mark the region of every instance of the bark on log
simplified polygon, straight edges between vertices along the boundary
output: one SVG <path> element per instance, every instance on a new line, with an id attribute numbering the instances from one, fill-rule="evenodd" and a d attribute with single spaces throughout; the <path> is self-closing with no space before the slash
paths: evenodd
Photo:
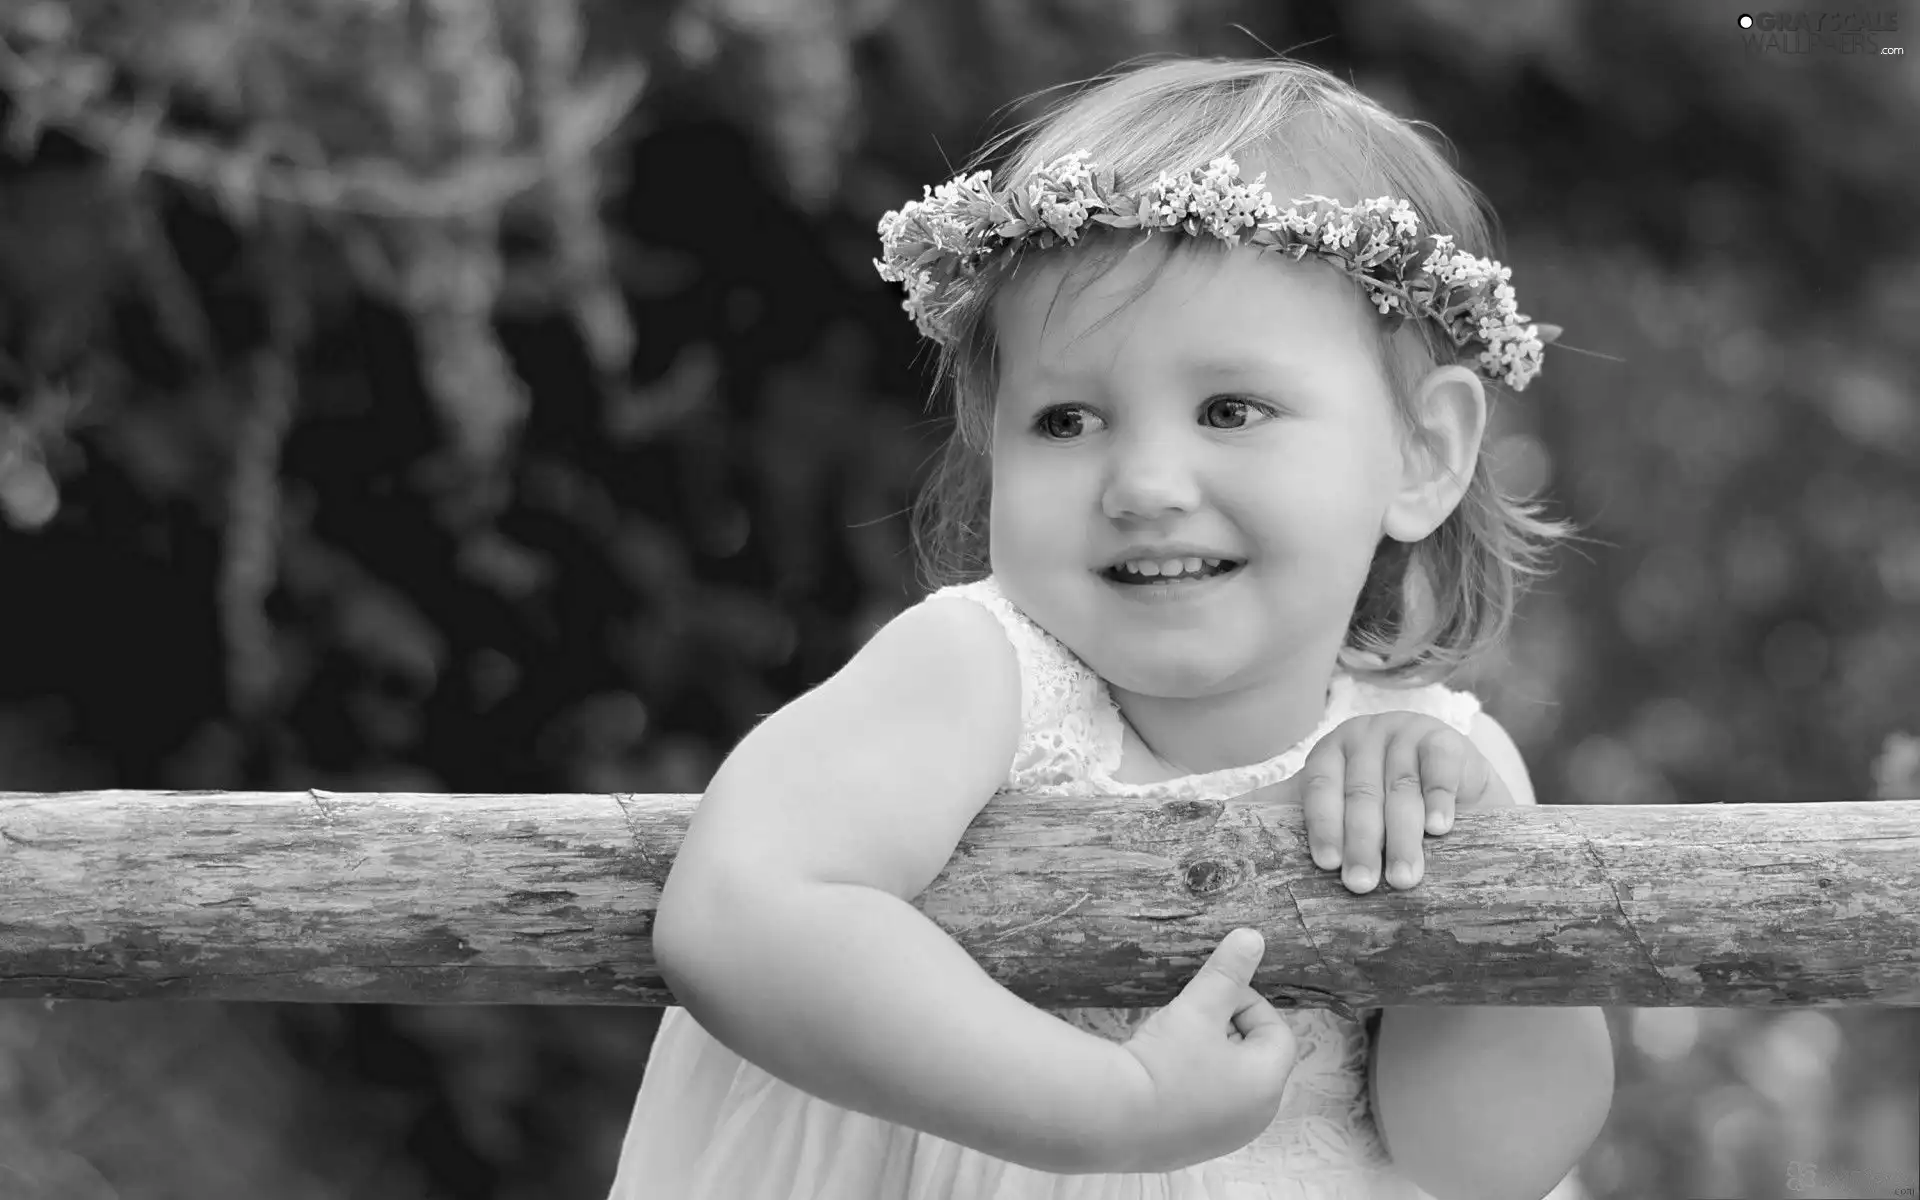
<path id="1" fill-rule="evenodd" d="M 1269 948 L 1256 984 L 1277 1002 L 1352 1009 L 1399 1004 L 1706 1006 L 1920 1005 L 1920 801 L 1760 805 L 1549 807 L 1463 812 L 1448 836 L 1428 839 L 1426 878 L 1416 890 L 1354 896 L 1309 861 L 1300 809 L 1263 803 L 1257 795 L 1220 803 L 995 798 L 971 827 L 945 870 L 915 903 L 1012 991 L 1041 1006 L 1165 1004 L 1230 928 L 1246 923 L 1263 931 Z M 0 794 L 0 997 L 400 1003 L 671 1004 L 652 960 L 649 935 L 658 894 L 697 796 L 137 792 Z"/>

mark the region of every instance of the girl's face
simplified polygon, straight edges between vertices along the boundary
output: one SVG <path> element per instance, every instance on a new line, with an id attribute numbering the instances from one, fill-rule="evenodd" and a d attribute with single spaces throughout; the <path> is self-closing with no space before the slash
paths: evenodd
<path id="1" fill-rule="evenodd" d="M 1240 250 L 1217 254 L 1178 250 L 1145 293 L 1128 301 L 1166 255 L 1154 248 L 1121 259 L 1086 286 L 1068 271 L 1098 266 L 1072 250 L 1037 257 L 995 304 L 999 375 L 992 441 L 991 565 L 1008 597 L 1116 688 L 1165 698 L 1211 696 L 1333 665 L 1402 475 L 1401 426 L 1375 356 L 1376 316 L 1349 282 L 1330 269 Z M 1185 578 L 1195 559 L 1223 561 Z"/>

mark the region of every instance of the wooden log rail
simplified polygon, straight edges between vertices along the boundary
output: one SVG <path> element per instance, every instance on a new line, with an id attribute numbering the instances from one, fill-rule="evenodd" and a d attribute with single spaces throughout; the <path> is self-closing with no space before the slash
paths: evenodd
<path id="1" fill-rule="evenodd" d="M 1231 927 L 1261 928 L 1269 948 L 1256 984 L 1277 1002 L 1351 1010 L 1381 1004 L 1706 1006 L 1920 1005 L 1920 800 L 1754 805 L 1546 807 L 1462 813 L 1448 836 L 1428 839 L 1426 880 L 1415 890 L 1354 896 L 1309 861 L 1300 809 L 1264 802 L 1259 794 L 1219 803 L 995 798 L 970 828 L 943 873 L 914 903 L 1009 989 L 1040 1006 L 1164 1004 Z M 698 797 L 682 795 L 485 795 L 107 791 L 0 795 L 0 997 L 398 1003 L 670 1004 L 648 937 L 658 894 Z"/>

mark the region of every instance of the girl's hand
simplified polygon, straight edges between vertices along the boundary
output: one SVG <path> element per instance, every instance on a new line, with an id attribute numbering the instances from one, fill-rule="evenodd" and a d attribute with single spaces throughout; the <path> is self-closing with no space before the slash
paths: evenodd
<path id="1" fill-rule="evenodd" d="M 1123 1172 L 1167 1172 L 1224 1155 L 1251 1142 L 1272 1122 L 1296 1059 L 1296 1043 L 1290 1028 L 1250 983 L 1265 948 L 1259 932 L 1242 927 L 1228 933 L 1196 975 L 1170 1004 L 1153 1014 L 1124 1047 L 1138 1065 L 1137 1088 L 1121 1099 L 1127 1116 L 1116 1133 L 1115 1158 Z"/>
<path id="2" fill-rule="evenodd" d="M 1342 869 L 1343 883 L 1358 895 L 1371 891 L 1382 876 L 1384 849 L 1386 882 L 1399 890 L 1414 887 L 1424 875 L 1423 832 L 1441 836 L 1451 828 L 1456 809 L 1510 805 L 1515 802 L 1489 761 L 1468 737 L 1436 718 L 1408 711 L 1357 716 L 1341 724 L 1312 748 L 1301 770 L 1289 781 L 1304 807 L 1311 855 L 1321 869 Z"/>

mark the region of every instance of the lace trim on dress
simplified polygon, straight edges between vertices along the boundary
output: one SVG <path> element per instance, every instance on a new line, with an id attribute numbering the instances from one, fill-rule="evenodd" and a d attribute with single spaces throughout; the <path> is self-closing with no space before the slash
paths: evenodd
<path id="1" fill-rule="evenodd" d="M 1017 608 L 992 578 L 941 589 L 934 596 L 960 595 L 983 605 L 998 619 L 1016 652 L 1021 680 L 1022 735 L 1009 770 L 1006 790 L 1047 794 L 1067 794 L 1061 789 L 1087 777 L 1086 749 L 1093 744 L 1090 716 L 1095 696 L 1102 690 L 1100 681 L 1071 651 Z"/>
<path id="2" fill-rule="evenodd" d="M 996 579 L 989 578 L 941 589 L 936 595 L 961 595 L 983 605 L 998 618 L 1017 654 L 1022 682 L 1022 736 L 1004 788 L 1038 796 L 1086 794 L 1090 789 L 1109 796 L 1161 799 L 1189 799 L 1241 795 L 1291 777 L 1301 768 L 1312 746 L 1346 719 L 1365 713 L 1405 710 L 1425 712 L 1466 733 L 1481 705 L 1475 695 L 1438 686 L 1404 688 L 1364 683 L 1341 671 L 1332 680 L 1323 717 L 1315 729 L 1293 747 L 1263 762 L 1164 781 L 1125 784 L 1112 778 L 1123 757 L 1124 719 L 1106 684 L 1069 649 L 1025 615 L 1002 591 Z"/>
<path id="3" fill-rule="evenodd" d="M 1262 762 L 1169 780 L 1135 784 L 1116 781 L 1111 777 L 1120 767 L 1124 750 L 1124 717 L 1106 687 L 1100 687 L 1099 706 L 1092 723 L 1096 737 L 1093 779 L 1102 793 L 1114 796 L 1173 799 L 1242 795 L 1288 778 L 1299 771 L 1313 745 L 1356 712 L 1354 702 L 1357 683 L 1346 674 L 1337 674 L 1331 681 L 1322 719 L 1311 733 L 1284 752 Z"/>

